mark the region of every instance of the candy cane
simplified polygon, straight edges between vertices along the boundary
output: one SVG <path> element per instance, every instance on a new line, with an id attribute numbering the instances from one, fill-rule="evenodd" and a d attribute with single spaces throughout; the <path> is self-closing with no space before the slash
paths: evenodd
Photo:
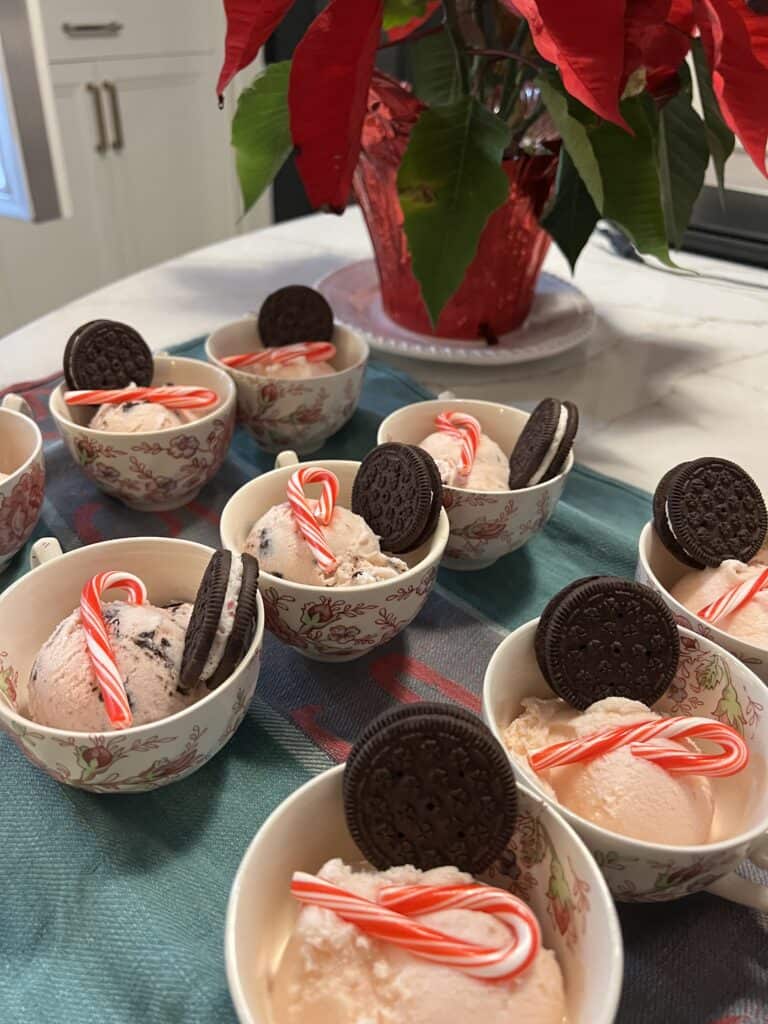
<path id="1" fill-rule="evenodd" d="M 714 777 L 728 776 L 739 773 L 749 761 L 749 751 L 743 738 L 731 727 L 707 718 L 691 717 L 676 717 L 610 728 L 576 740 L 554 744 L 529 755 L 529 762 L 534 771 L 540 772 L 546 769 L 579 762 L 592 760 L 627 746 L 633 755 L 655 763 L 672 774 L 696 774 Z M 715 741 L 722 747 L 722 753 L 708 754 L 675 746 L 654 743 L 655 740 L 680 740 L 697 738 Z"/>
<path id="2" fill-rule="evenodd" d="M 132 604 L 144 604 L 147 599 L 146 587 L 140 579 L 129 573 L 112 571 L 101 573 L 93 577 L 81 591 L 80 611 L 88 652 L 103 698 L 106 712 L 113 726 L 118 730 L 132 726 L 132 716 L 123 681 L 116 663 L 101 605 L 102 594 L 111 589 L 126 590 L 128 602 Z"/>
<path id="3" fill-rule="evenodd" d="M 287 488 L 287 498 L 299 529 L 324 573 L 330 573 L 335 569 L 338 563 L 327 543 L 321 527 L 330 525 L 339 489 L 338 479 L 331 471 L 321 468 L 304 467 L 298 470 L 291 476 Z M 311 483 L 321 483 L 323 487 L 320 499 L 310 504 L 304 493 L 304 486 Z"/>
<path id="4" fill-rule="evenodd" d="M 223 357 L 220 361 L 233 368 L 240 368 L 251 365 L 274 366 L 286 365 L 301 359 L 311 362 L 329 361 L 336 356 L 336 347 L 332 344 L 325 342 L 307 342 L 285 346 L 270 348 L 260 351 Z"/>
<path id="5" fill-rule="evenodd" d="M 464 476 L 468 476 L 473 467 L 482 432 L 480 423 L 471 415 L 455 411 L 449 411 L 438 414 L 435 421 L 438 430 L 462 441 L 461 456 L 461 471 Z"/>
<path id="6" fill-rule="evenodd" d="M 65 394 L 65 403 L 72 406 L 89 405 L 117 405 L 129 402 L 144 402 L 161 404 L 168 408 L 177 408 L 184 409 L 205 407 L 215 404 L 218 400 L 218 395 L 212 390 L 203 387 L 166 386 L 139 388 L 141 387 L 109 390 L 92 390 L 70 391 Z"/>
<path id="7" fill-rule="evenodd" d="M 476 978 L 491 981 L 505 981 L 514 978 L 529 967 L 541 947 L 541 932 L 535 916 L 523 902 L 507 892 L 483 885 L 385 887 L 379 894 L 379 903 L 346 891 L 312 875 L 298 872 L 293 875 L 291 890 L 297 900 L 333 911 L 336 915 L 374 938 L 405 949 L 414 955 L 456 969 Z M 497 948 L 481 945 L 454 937 L 412 920 L 413 916 L 453 908 L 461 908 L 489 914 L 504 922 L 512 931 L 511 941 Z"/>
<path id="8" fill-rule="evenodd" d="M 768 589 L 768 567 L 761 572 L 754 579 L 738 584 L 696 613 L 700 617 L 713 624 L 734 612 L 752 600 L 762 589 Z"/>

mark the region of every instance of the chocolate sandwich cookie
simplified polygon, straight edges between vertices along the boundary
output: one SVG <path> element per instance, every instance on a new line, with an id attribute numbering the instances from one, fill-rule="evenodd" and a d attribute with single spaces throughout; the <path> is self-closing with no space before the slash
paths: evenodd
<path id="1" fill-rule="evenodd" d="M 314 289 L 301 285 L 290 285 L 282 288 L 269 295 L 262 305 L 258 317 L 258 330 L 262 344 L 267 348 L 314 341 L 330 341 L 334 330 L 333 313 L 326 299 Z"/>
<path id="2" fill-rule="evenodd" d="M 439 471 L 431 455 L 417 447 L 393 442 L 378 446 L 365 457 L 356 476 L 352 491 L 351 508 L 353 512 L 363 517 L 372 530 L 380 537 L 382 550 L 396 554 L 410 551 L 424 543 L 433 534 L 438 522 L 444 494 Z"/>
<path id="3" fill-rule="evenodd" d="M 63 367 L 67 387 L 71 390 L 121 389 L 133 383 L 140 387 L 151 386 L 154 372 L 152 353 L 141 335 L 129 325 L 111 320 L 94 320 L 82 325 L 70 336 L 65 349 Z"/>
<path id="4" fill-rule="evenodd" d="M 763 497 L 754 480 L 738 465 L 728 460 L 717 458 L 701 458 L 676 466 L 662 477 L 654 495 L 654 524 L 660 538 L 669 551 L 682 562 L 695 568 L 716 567 L 727 558 L 749 563 L 765 542 L 768 531 L 768 515 Z"/>
<path id="5" fill-rule="evenodd" d="M 191 692 L 200 682 L 205 682 L 210 690 L 216 688 L 235 670 L 250 642 L 257 617 L 258 561 L 248 554 L 234 556 L 228 550 L 218 550 L 212 557 L 201 580 L 187 629 L 181 666 L 179 688 L 184 693 Z M 214 665 L 209 664 L 219 647 L 221 651 Z"/>
<path id="6" fill-rule="evenodd" d="M 532 412 L 510 456 L 509 488 L 513 490 L 525 488 L 554 478 L 562 471 L 572 447 L 579 426 L 579 414 L 576 405 L 569 401 L 562 402 L 553 398 L 547 398 L 540 402 Z"/>
<path id="7" fill-rule="evenodd" d="M 605 697 L 622 697 L 640 701 L 650 707 L 665 693 L 676 672 L 680 653 L 679 634 L 671 612 L 659 595 L 639 583 L 614 577 L 589 577 L 570 584 L 550 601 L 540 619 L 535 639 L 535 654 L 542 674 L 557 695 L 581 711 Z"/>
<path id="8" fill-rule="evenodd" d="M 423 870 L 449 864 L 476 875 L 484 871 L 503 853 L 515 828 L 517 797 L 514 775 L 505 751 L 478 718 L 462 709 L 443 704 L 419 703 L 387 711 L 368 726 L 352 749 L 344 772 L 343 793 L 345 814 L 350 833 L 369 862 L 380 871 L 399 864 L 411 864 Z"/>

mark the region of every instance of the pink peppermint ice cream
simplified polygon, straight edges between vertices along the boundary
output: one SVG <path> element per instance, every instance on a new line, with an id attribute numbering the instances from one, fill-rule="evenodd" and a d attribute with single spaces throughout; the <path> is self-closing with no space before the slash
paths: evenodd
<path id="1" fill-rule="evenodd" d="M 468 477 L 462 473 L 461 464 L 462 440 L 442 431 L 436 431 L 419 442 L 419 447 L 428 452 L 436 462 L 443 483 L 456 488 L 480 491 L 491 491 L 508 490 L 509 470 L 509 460 L 497 443 L 483 433 L 480 438 L 473 465 Z"/>
<path id="2" fill-rule="evenodd" d="M 291 379 L 295 380 L 315 378 L 331 375 L 339 372 L 328 361 L 310 361 L 305 358 L 300 358 L 289 363 L 263 364 L 247 364 L 237 368 L 242 372 L 273 379 Z"/>
<path id="3" fill-rule="evenodd" d="M 566 1008 L 562 974 L 553 952 L 542 948 L 531 966 L 520 976 L 505 984 L 480 981 L 454 969 L 416 957 L 407 951 L 369 937 L 328 909 L 309 906 L 303 908 L 273 980 L 272 1001 L 274 1024 L 472 1024 L 564 1024 Z M 339 860 L 329 861 L 317 874 L 336 886 L 373 900 L 383 886 L 425 884 L 469 884 L 473 878 L 451 866 L 422 872 L 412 867 L 396 867 L 384 872 L 357 872 Z M 493 947 L 508 941 L 510 932 L 503 923 L 477 911 L 451 909 L 422 915 L 415 919 L 448 934 Z"/>
<path id="4" fill-rule="evenodd" d="M 198 419 L 200 415 L 205 415 L 208 410 L 198 411 L 191 409 L 170 409 L 159 403 L 128 401 L 118 405 L 110 404 L 101 405 L 89 423 L 91 429 L 117 433 L 144 433 L 170 429 Z"/>

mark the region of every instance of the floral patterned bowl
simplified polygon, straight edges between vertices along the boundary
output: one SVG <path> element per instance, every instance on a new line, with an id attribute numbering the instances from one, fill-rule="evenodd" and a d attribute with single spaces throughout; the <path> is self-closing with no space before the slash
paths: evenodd
<path id="1" fill-rule="evenodd" d="M 190 541 L 155 538 L 135 538 L 99 543 L 62 554 L 58 542 L 51 538 L 37 542 L 33 551 L 33 564 L 38 566 L 0 596 L 0 726 L 32 763 L 62 783 L 100 793 L 132 793 L 155 789 L 186 777 L 211 759 L 232 736 L 245 715 L 257 683 L 263 637 L 264 615 L 260 600 L 256 633 L 248 651 L 233 675 L 201 701 L 168 718 L 149 724 L 99 735 L 42 726 L 21 716 L 15 709 L 24 692 L 35 655 L 58 623 L 78 605 L 83 583 L 98 572 L 118 568 L 135 573 L 146 582 L 151 599 L 159 605 L 194 598 L 213 549 Z"/>
<path id="2" fill-rule="evenodd" d="M 672 611 L 677 622 L 696 633 L 706 637 L 738 658 L 766 683 L 768 683 L 768 639 L 762 648 L 727 633 L 700 618 L 673 598 L 667 588 L 672 588 L 690 568 L 677 560 L 662 543 L 651 521 L 642 530 L 638 547 L 638 560 L 635 576 L 638 581 L 657 591 Z"/>
<path id="3" fill-rule="evenodd" d="M 517 828 L 508 850 L 482 880 L 513 891 L 529 903 L 541 924 L 545 946 L 554 950 L 564 976 L 570 1024 L 610 1024 L 615 1018 L 622 985 L 623 956 L 622 941 L 615 908 L 603 879 L 584 844 L 564 819 L 529 789 L 520 786 Z M 288 889 L 294 871 L 316 872 L 325 862 L 337 856 L 354 865 L 363 859 L 346 827 L 342 796 L 343 766 L 336 766 L 303 785 L 274 811 L 254 838 L 240 866 L 231 891 L 226 922 L 225 953 L 230 991 L 240 1024 L 267 1024 L 273 1019 L 270 1010 L 270 983 L 299 910 Z"/>
<path id="4" fill-rule="evenodd" d="M 168 511 L 188 504 L 217 473 L 228 451 L 234 429 L 236 399 L 235 388 L 227 374 L 199 360 L 159 355 L 154 358 L 154 385 L 169 383 L 209 388 L 219 395 L 220 401 L 210 412 L 188 423 L 163 430 L 138 434 L 107 432 L 90 428 L 87 424 L 94 411 L 90 408 L 71 408 L 64 402 L 65 384 L 55 388 L 50 400 L 50 410 L 57 427 L 72 456 L 86 475 L 107 494 L 140 511 Z"/>
<path id="5" fill-rule="evenodd" d="M 5 397 L 0 408 L 0 474 L 6 478 L 0 480 L 0 573 L 27 541 L 38 521 L 43 503 L 45 482 L 45 466 L 42 437 L 29 406 L 24 399 L 17 395 L 10 394 Z"/>
<path id="6" fill-rule="evenodd" d="M 765 712 L 765 688 L 747 667 L 707 639 L 680 628 L 681 658 L 675 679 L 654 709 L 669 714 L 709 717 L 727 723 L 739 731 L 747 741 L 751 755 L 749 767 L 737 776 L 713 781 L 719 807 L 732 809 L 738 819 L 732 838 L 697 846 L 680 846 L 646 843 L 600 828 L 555 802 L 557 809 L 582 837 L 600 866 L 616 899 L 627 901 L 648 902 L 671 900 L 706 889 L 735 901 L 768 910 L 768 888 L 732 874 L 747 858 L 762 867 L 768 867 L 768 788 L 764 785 L 768 756 L 768 716 Z M 520 713 L 522 698 L 555 696 L 541 674 L 534 654 L 534 638 L 538 620 L 533 620 L 509 635 L 496 650 L 486 670 L 483 693 L 483 717 L 500 743 L 507 725 Z M 551 798 L 540 788 L 536 774 L 512 760 L 513 767 L 518 777 L 547 800 Z"/>
<path id="7" fill-rule="evenodd" d="M 251 316 L 218 328 L 206 341 L 206 353 L 209 360 L 231 375 L 237 387 L 239 418 L 250 432 L 260 447 L 269 452 L 278 452 L 288 447 L 305 456 L 317 450 L 351 418 L 359 402 L 369 351 L 368 346 L 359 334 L 350 328 L 336 324 L 332 341 L 338 350 L 333 363 L 340 371 L 332 375 L 304 380 L 278 379 L 233 369 L 220 361 L 222 357 L 254 350 L 260 344 L 255 317 Z"/>
<path id="8" fill-rule="evenodd" d="M 451 569 L 471 571 L 486 568 L 503 556 L 523 546 L 542 529 L 553 513 L 574 463 L 571 452 L 561 474 L 549 481 L 522 490 L 478 491 L 444 486 L 444 503 L 450 522 L 450 534 L 443 565 Z M 510 455 L 530 414 L 513 407 L 485 401 L 455 399 L 447 396 L 406 406 L 394 412 L 381 423 L 377 439 L 379 444 L 395 441 L 416 445 L 435 430 L 435 417 L 442 411 L 460 411 L 471 414 L 479 421 L 485 433 Z"/>
<path id="9" fill-rule="evenodd" d="M 410 569 L 394 579 L 360 586 L 324 588 L 293 582 L 261 571 L 260 587 L 265 609 L 267 626 L 278 638 L 309 658 L 321 661 L 349 661 L 360 657 L 397 636 L 415 617 L 424 605 L 435 582 L 439 565 L 448 537 L 448 521 L 443 509 L 437 526 L 430 540 L 403 557 Z M 278 456 L 276 469 L 251 481 L 234 494 L 223 510 L 221 518 L 222 545 L 234 552 L 242 552 L 251 529 L 257 520 L 272 507 L 285 501 L 287 484 L 298 463 L 296 453 L 286 452 Z M 359 462 L 324 460 L 305 464 L 325 467 L 335 473 L 340 483 L 338 505 L 349 507 L 353 482 L 360 466 Z"/>

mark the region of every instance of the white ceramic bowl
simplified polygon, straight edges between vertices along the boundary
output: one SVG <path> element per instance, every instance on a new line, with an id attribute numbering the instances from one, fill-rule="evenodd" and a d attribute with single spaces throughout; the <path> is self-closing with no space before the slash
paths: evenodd
<path id="1" fill-rule="evenodd" d="M 659 593 L 671 610 L 678 624 L 711 640 L 740 659 L 765 682 L 768 683 L 768 645 L 762 648 L 731 635 L 698 617 L 674 598 L 669 591 L 690 568 L 679 561 L 668 551 L 659 538 L 651 521 L 642 530 L 638 546 L 638 562 L 634 578 Z"/>
<path id="2" fill-rule="evenodd" d="M 472 570 L 486 568 L 503 556 L 523 546 L 542 529 L 553 513 L 575 461 L 571 451 L 561 473 L 549 481 L 521 490 L 479 491 L 444 486 L 444 503 L 450 521 L 450 535 L 443 564 L 451 569 Z M 486 434 L 497 443 L 505 454 L 510 455 L 529 417 L 528 413 L 513 407 L 485 401 L 441 398 L 406 406 L 390 414 L 380 425 L 377 439 L 379 444 L 395 441 L 415 445 L 435 431 L 435 417 L 442 411 L 461 411 L 476 417 Z"/>
<path id="3" fill-rule="evenodd" d="M 155 789 L 190 775 L 218 752 L 239 727 L 253 695 L 258 680 L 264 623 L 263 606 L 259 600 L 257 628 L 249 650 L 232 676 L 197 703 L 162 721 L 98 735 L 41 726 L 14 711 L 16 697 L 23 693 L 36 655 L 57 624 L 78 606 L 83 584 L 96 573 L 117 568 L 137 574 L 147 584 L 150 600 L 161 605 L 179 600 L 194 601 L 202 576 L 214 549 L 190 541 L 158 538 L 135 538 L 98 543 L 62 555 L 58 542 L 51 538 L 40 541 L 33 548 L 34 569 L 0 596 L 0 725 L 32 763 L 60 782 L 94 792 L 129 793 Z"/>
<path id="4" fill-rule="evenodd" d="M 161 355 L 154 356 L 154 385 L 173 384 L 209 388 L 219 395 L 219 403 L 203 416 L 189 423 L 159 431 L 142 433 L 117 433 L 91 429 L 87 424 L 94 412 L 93 408 L 69 407 L 64 400 L 66 385 L 62 384 L 54 390 L 50 400 L 50 410 L 57 427 L 71 454 L 84 473 L 106 493 L 141 511 L 159 511 L 176 509 L 190 502 L 217 473 L 227 454 L 235 424 L 236 395 L 234 385 L 226 373 L 200 360 Z"/>
<path id="5" fill-rule="evenodd" d="M 747 667 L 707 639 L 680 628 L 681 658 L 676 677 L 664 697 L 655 706 L 655 710 L 670 714 L 696 715 L 724 720 L 724 710 L 731 707 L 736 717 L 730 723 L 741 730 L 750 748 L 750 791 L 744 807 L 744 828 L 730 840 L 697 846 L 675 846 L 642 842 L 602 829 L 555 802 L 560 813 L 579 833 L 596 858 L 616 899 L 643 902 L 670 900 L 705 889 L 768 911 L 768 888 L 729 874 L 748 858 L 768 868 L 768 787 L 764 786 L 768 756 L 768 716 L 763 685 Z M 483 692 L 483 717 L 500 743 L 507 725 L 520 713 L 523 697 L 555 697 L 539 670 L 533 649 L 537 619 L 515 630 L 500 644 L 487 667 Z M 744 802 L 740 779 L 717 779 L 718 800 Z M 535 773 L 511 759 L 517 776 L 547 800 Z"/>
<path id="6" fill-rule="evenodd" d="M 288 889 L 293 871 L 315 872 L 328 860 L 338 856 L 353 864 L 363 858 L 346 828 L 342 798 L 342 766 L 337 766 L 305 784 L 279 806 L 258 831 L 239 867 L 229 898 L 225 943 L 227 974 L 232 998 L 241 1024 L 275 1024 L 270 1009 L 269 985 L 299 911 Z M 623 954 L 621 935 L 613 902 L 603 879 L 583 843 L 562 818 L 530 790 L 520 786 L 518 827 L 511 844 L 521 872 L 516 884 L 493 869 L 486 880 L 518 892 L 529 902 L 542 927 L 544 944 L 555 951 L 565 979 L 569 1024 L 610 1024 L 615 1018 L 622 985 Z"/>
<path id="7" fill-rule="evenodd" d="M 209 360 L 231 376 L 237 387 L 239 417 L 262 449 L 276 453 L 287 447 L 305 455 L 317 450 L 351 418 L 359 402 L 369 351 L 368 345 L 359 333 L 336 323 L 332 341 L 338 350 L 332 364 L 340 371 L 328 376 L 303 380 L 290 380 L 258 375 L 229 367 L 221 361 L 222 357 L 256 350 L 260 345 L 256 317 L 250 317 L 222 326 L 211 334 L 206 343 L 206 353 Z"/>
<path id="8" fill-rule="evenodd" d="M 18 395 L 9 394 L 3 400 L 0 410 L 0 472 L 8 478 L 0 482 L 0 573 L 28 539 L 38 522 L 44 498 L 45 478 L 45 465 L 42 436 L 27 402 Z"/>
<path id="9" fill-rule="evenodd" d="M 366 585 L 328 588 L 311 586 L 279 578 L 265 571 L 260 574 L 260 589 L 264 602 L 267 626 L 277 637 L 309 658 L 322 661 L 346 661 L 358 658 L 395 637 L 413 620 L 425 603 L 433 587 L 448 537 L 448 519 L 442 509 L 437 526 L 429 541 L 402 557 L 411 568 L 396 578 Z M 294 452 L 278 455 L 278 468 L 251 481 L 235 493 L 224 508 L 221 518 L 222 545 L 235 553 L 242 552 L 251 529 L 258 519 L 272 507 L 285 501 L 287 484 L 299 461 Z M 325 467 L 337 475 L 340 486 L 338 504 L 349 508 L 352 487 L 360 462 L 324 460 L 301 465 Z"/>

